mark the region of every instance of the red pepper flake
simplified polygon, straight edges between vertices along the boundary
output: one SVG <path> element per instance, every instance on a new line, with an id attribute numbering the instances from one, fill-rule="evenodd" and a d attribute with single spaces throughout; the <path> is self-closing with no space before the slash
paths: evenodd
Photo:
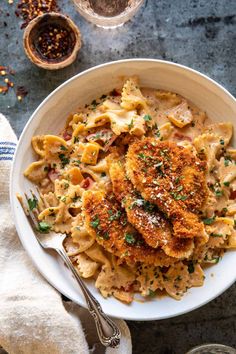
<path id="1" fill-rule="evenodd" d="M 36 17 L 45 13 L 52 12 L 59 12 L 59 8 L 56 0 L 20 0 L 17 5 L 17 9 L 15 12 L 16 16 L 22 19 L 23 21 L 21 28 L 22 29 L 26 27 L 30 21 Z"/>
<path id="2" fill-rule="evenodd" d="M 43 26 L 42 30 L 38 33 L 38 38 L 34 41 L 34 45 L 35 49 L 40 56 L 45 59 L 52 60 L 59 60 L 69 55 L 74 47 L 75 43 L 75 39 L 67 29 L 62 27 L 55 24 L 49 24 L 44 26 Z"/>
<path id="3" fill-rule="evenodd" d="M 0 77 L 2 77 L 2 81 L 3 85 L 0 85 L 0 94 L 1 94 L 5 95 L 9 90 L 10 87 L 11 89 L 14 85 L 14 84 L 10 79 L 8 76 L 11 75 L 11 69 L 9 67 L 0 65 Z"/>

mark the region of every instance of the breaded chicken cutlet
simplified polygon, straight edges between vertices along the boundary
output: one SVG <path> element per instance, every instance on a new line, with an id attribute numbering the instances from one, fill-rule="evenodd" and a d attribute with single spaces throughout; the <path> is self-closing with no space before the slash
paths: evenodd
<path id="1" fill-rule="evenodd" d="M 169 218 L 173 225 L 173 230 L 176 237 L 185 238 L 202 237 L 205 233 L 203 224 L 199 219 L 197 213 L 201 208 L 207 196 L 207 188 L 205 178 L 205 163 L 199 159 L 187 149 L 173 142 L 167 141 L 160 141 L 154 138 L 146 138 L 130 145 L 126 157 L 126 171 L 134 186 L 141 194 L 144 199 L 154 204 Z"/>
<path id="2" fill-rule="evenodd" d="M 154 248 L 161 247 L 167 255 L 178 258 L 186 258 L 191 255 L 194 245 L 193 239 L 182 239 L 173 237 L 170 223 L 165 219 L 163 215 L 154 204 L 144 200 L 140 194 L 135 190 L 133 185 L 126 175 L 124 164 L 124 159 L 113 153 L 109 157 L 109 172 L 113 187 L 113 192 L 116 198 L 122 205 L 125 209 L 128 220 L 143 237 L 145 241 L 149 246 Z"/>
<path id="3" fill-rule="evenodd" d="M 146 244 L 141 236 L 127 220 L 125 213 L 113 196 L 105 196 L 102 192 L 92 191 L 86 191 L 83 195 L 83 213 L 85 217 L 85 221 L 86 227 L 89 233 L 97 239 L 95 240 L 109 252 L 119 257 L 121 261 L 123 260 L 130 264 L 137 262 L 158 266 L 168 266 L 176 262 L 177 259 L 166 255 L 161 249 L 156 249 L 152 248 Z"/>

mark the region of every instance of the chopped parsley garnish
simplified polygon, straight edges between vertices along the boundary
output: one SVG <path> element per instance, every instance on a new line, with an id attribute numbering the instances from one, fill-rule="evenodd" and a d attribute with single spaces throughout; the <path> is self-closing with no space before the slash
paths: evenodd
<path id="1" fill-rule="evenodd" d="M 210 236 L 213 237 L 223 237 L 223 234 L 219 233 L 212 233 L 214 232 L 210 233 Z"/>
<path id="2" fill-rule="evenodd" d="M 119 211 L 119 210 L 115 213 L 114 214 L 112 210 L 108 210 L 108 212 L 110 216 L 108 220 L 111 221 L 113 221 L 119 219 L 121 216 L 121 211 Z"/>
<path id="3" fill-rule="evenodd" d="M 59 154 L 59 157 L 61 161 L 63 169 L 65 166 L 65 165 L 69 163 L 70 161 L 68 157 L 64 154 Z"/>
<path id="4" fill-rule="evenodd" d="M 107 232 L 106 232 L 103 234 L 99 236 L 106 240 L 107 240 L 111 237 L 109 237 L 109 233 Z"/>
<path id="5" fill-rule="evenodd" d="M 225 156 L 224 161 L 224 163 L 225 167 L 229 166 L 229 165 L 232 160 L 230 156 Z"/>
<path id="6" fill-rule="evenodd" d="M 33 199 L 29 199 L 27 200 L 29 208 L 31 211 L 37 207 L 38 201 L 34 196 Z"/>
<path id="7" fill-rule="evenodd" d="M 146 115 L 142 118 L 147 122 L 152 120 L 152 117 L 151 116 L 147 114 L 148 115 Z"/>
<path id="8" fill-rule="evenodd" d="M 79 137 L 74 137 L 74 143 L 79 142 Z"/>
<path id="9" fill-rule="evenodd" d="M 95 101 L 97 100 L 93 100 L 91 103 L 91 104 L 93 107 L 91 108 L 95 109 L 97 106 L 99 104 Z"/>
<path id="10" fill-rule="evenodd" d="M 100 98 L 101 99 L 106 99 L 107 95 L 103 94 Z"/>
<path id="11" fill-rule="evenodd" d="M 191 273 L 189 274 L 194 273 L 195 267 L 194 269 L 194 265 L 192 261 L 191 260 L 188 264 L 188 272 Z"/>
<path id="12" fill-rule="evenodd" d="M 230 182 L 225 182 L 223 183 L 225 187 L 226 185 L 228 187 L 230 184 Z"/>
<path id="13" fill-rule="evenodd" d="M 206 218 L 202 220 L 205 225 L 209 225 L 213 224 L 215 220 L 215 216 L 211 217 L 213 218 Z"/>
<path id="14" fill-rule="evenodd" d="M 74 165 L 78 166 L 82 163 L 81 162 L 80 160 L 76 160 L 72 162 L 74 163 Z"/>
<path id="15" fill-rule="evenodd" d="M 133 245 L 136 243 L 136 239 L 134 235 L 132 234 L 126 233 L 125 236 L 125 240 L 128 244 Z"/>
<path id="16" fill-rule="evenodd" d="M 234 221 L 234 229 L 236 229 L 236 218 Z"/>
<path id="17" fill-rule="evenodd" d="M 189 196 L 179 194 L 175 192 L 171 192 L 170 194 L 172 195 L 174 199 L 178 201 L 178 200 L 185 201 L 188 197 Z"/>
<path id="18" fill-rule="evenodd" d="M 47 166 L 45 166 L 44 169 L 45 172 L 49 171 L 49 167 Z"/>
<path id="19" fill-rule="evenodd" d="M 68 149 L 64 146 L 62 145 L 61 144 L 60 149 L 66 151 Z"/>
<path id="20" fill-rule="evenodd" d="M 64 185 L 64 189 L 67 189 L 69 187 L 69 183 L 65 182 Z"/>
<path id="21" fill-rule="evenodd" d="M 138 157 L 145 160 L 147 157 L 148 156 L 142 153 L 140 153 L 139 152 Z"/>
<path id="22" fill-rule="evenodd" d="M 223 145 L 224 145 L 224 140 L 222 139 L 220 139 L 220 144 Z"/>
<path id="23" fill-rule="evenodd" d="M 44 233 L 48 233 L 50 231 L 51 227 L 51 225 L 50 225 L 44 221 L 42 221 L 38 223 L 38 228 L 39 232 Z"/>
<path id="24" fill-rule="evenodd" d="M 151 289 L 147 289 L 149 290 L 149 292 L 148 296 L 152 297 L 156 295 L 156 292 Z"/>
<path id="25" fill-rule="evenodd" d="M 223 195 L 223 191 L 218 189 L 214 191 L 216 192 L 215 193 L 216 197 L 221 197 Z"/>
<path id="26" fill-rule="evenodd" d="M 131 130 L 134 126 L 134 122 L 132 118 L 131 121 L 128 125 L 129 130 Z"/>
<path id="27" fill-rule="evenodd" d="M 71 198 L 74 203 L 78 200 L 81 200 L 81 197 L 79 196 L 77 196 L 76 192 L 74 197 L 71 197 Z"/>
<path id="28" fill-rule="evenodd" d="M 106 177 L 106 173 L 104 172 L 102 172 L 101 175 L 101 177 Z"/>
<path id="29" fill-rule="evenodd" d="M 100 220 L 97 214 L 90 223 L 90 226 L 95 229 L 97 229 L 100 223 Z"/>
<path id="30" fill-rule="evenodd" d="M 177 187 L 177 191 L 180 192 L 178 191 L 182 191 L 183 187 L 182 185 L 181 185 Z"/>

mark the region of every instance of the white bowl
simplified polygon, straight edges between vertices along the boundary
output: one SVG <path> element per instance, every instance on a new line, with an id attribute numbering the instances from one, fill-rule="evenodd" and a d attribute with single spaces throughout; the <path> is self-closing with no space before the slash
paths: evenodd
<path id="1" fill-rule="evenodd" d="M 30 183 L 23 175 L 23 171 L 35 158 L 32 152 L 31 143 L 32 136 L 39 134 L 50 133 L 54 134 L 60 131 L 64 124 L 68 114 L 79 106 L 88 102 L 104 93 L 108 92 L 121 83 L 121 76 L 138 75 L 142 86 L 165 89 L 179 93 L 207 112 L 211 119 L 218 122 L 223 121 L 230 121 L 236 126 L 236 100 L 221 86 L 202 74 L 183 66 L 159 60 L 139 59 L 133 59 L 113 62 L 94 67 L 75 76 L 60 86 L 44 100 L 31 117 L 22 134 L 15 154 L 11 176 L 10 190 L 11 194 L 11 203 L 16 227 L 23 246 L 42 275 L 57 289 L 66 296 L 80 305 L 85 306 L 85 302 L 76 284 L 63 264 L 54 253 L 47 253 L 38 244 L 16 197 L 17 192 L 22 194 L 29 189 Z M 228 251 L 219 263 L 210 268 L 205 270 L 206 278 L 203 287 L 193 288 L 188 291 L 181 301 L 177 301 L 169 297 L 154 298 L 142 303 L 135 301 L 129 305 L 124 304 L 113 298 L 104 299 L 90 281 L 89 286 L 90 290 L 100 302 L 105 312 L 112 316 L 132 320 L 155 320 L 173 317 L 193 310 L 207 303 L 219 295 L 234 283 L 236 276 L 236 252 Z"/>

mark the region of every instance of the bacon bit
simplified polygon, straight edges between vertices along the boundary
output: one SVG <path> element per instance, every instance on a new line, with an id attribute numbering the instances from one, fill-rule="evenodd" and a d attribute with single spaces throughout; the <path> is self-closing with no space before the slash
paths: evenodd
<path id="1" fill-rule="evenodd" d="M 191 142 L 192 142 L 192 139 L 188 136 L 182 134 L 178 132 L 175 132 L 174 137 L 179 140 L 187 140 Z"/>
<path id="2" fill-rule="evenodd" d="M 72 135 L 72 133 L 66 130 L 63 132 L 63 137 L 65 141 L 67 141 L 71 139 Z"/>
<path id="3" fill-rule="evenodd" d="M 51 169 L 48 173 L 48 178 L 49 178 L 51 182 L 54 182 L 57 178 L 58 180 L 59 175 L 59 172 L 54 169 Z"/>
<path id="4" fill-rule="evenodd" d="M 80 186 L 85 189 L 90 189 L 94 183 L 93 179 L 89 177 L 87 177 L 81 182 Z"/>
<path id="5" fill-rule="evenodd" d="M 228 197 L 232 200 L 235 200 L 236 198 L 236 190 L 232 191 L 231 190 L 230 197 Z"/>

